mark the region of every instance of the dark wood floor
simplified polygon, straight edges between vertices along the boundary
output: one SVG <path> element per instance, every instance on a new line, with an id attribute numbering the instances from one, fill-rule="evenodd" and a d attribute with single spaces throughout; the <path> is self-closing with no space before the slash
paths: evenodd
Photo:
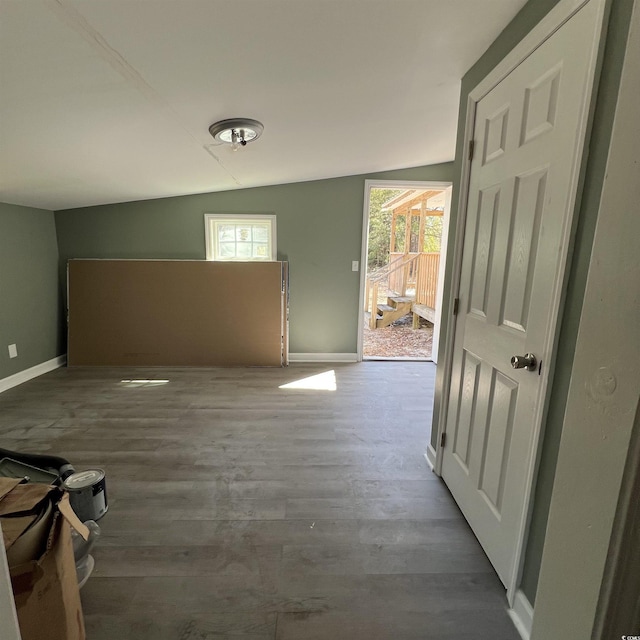
<path id="1" fill-rule="evenodd" d="M 50 452 L 67 457 L 79 469 L 98 466 L 106 470 L 110 510 L 100 522 L 103 534 L 95 551 L 96 571 L 81 592 L 89 640 L 268 640 L 515 640 L 519 637 L 507 615 L 504 590 L 442 482 L 428 470 L 423 455 L 428 435 L 435 366 L 424 362 L 369 362 L 343 365 L 293 365 L 286 369 L 59 369 L 0 395 L 0 446 L 21 451 Z M 281 389 L 279 385 L 334 369 L 337 390 Z M 155 385 L 122 380 L 169 380 Z"/>

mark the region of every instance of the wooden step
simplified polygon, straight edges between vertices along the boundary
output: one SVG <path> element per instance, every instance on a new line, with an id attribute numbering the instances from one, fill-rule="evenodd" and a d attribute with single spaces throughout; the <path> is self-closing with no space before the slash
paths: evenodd
<path id="1" fill-rule="evenodd" d="M 411 311 L 411 302 L 402 302 L 394 306 L 382 304 L 377 304 L 376 328 L 382 328 L 388 326 L 397 320 L 401 318 Z"/>
<path id="2" fill-rule="evenodd" d="M 413 302 L 414 299 L 410 297 L 391 296 L 387 298 L 387 303 L 395 308 L 402 304 L 410 306 Z"/>

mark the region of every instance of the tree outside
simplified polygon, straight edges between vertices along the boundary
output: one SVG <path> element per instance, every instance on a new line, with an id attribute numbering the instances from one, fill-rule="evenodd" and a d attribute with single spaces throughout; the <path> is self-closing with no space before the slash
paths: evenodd
<path id="1" fill-rule="evenodd" d="M 382 211 L 382 206 L 392 198 L 398 195 L 404 191 L 403 189 L 381 189 L 373 188 L 370 192 L 369 215 L 368 260 L 368 269 L 370 270 L 379 268 L 389 263 L 389 249 L 391 233 L 391 227 L 392 211 Z"/>
<path id="2" fill-rule="evenodd" d="M 381 210 L 384 204 L 405 191 L 405 189 L 384 189 L 372 188 L 370 194 L 369 218 L 368 259 L 368 270 L 377 269 L 389 263 L 389 251 L 391 235 L 391 226 L 392 212 Z M 440 252 L 443 220 L 442 216 L 426 216 L 425 221 L 424 247 L 421 249 L 417 247 L 419 227 L 419 217 L 413 215 L 411 221 L 412 227 L 411 232 L 412 246 L 408 249 L 413 252 L 423 251 L 436 253 Z M 402 216 L 397 219 L 395 248 L 397 252 L 404 252 L 406 216 Z"/>

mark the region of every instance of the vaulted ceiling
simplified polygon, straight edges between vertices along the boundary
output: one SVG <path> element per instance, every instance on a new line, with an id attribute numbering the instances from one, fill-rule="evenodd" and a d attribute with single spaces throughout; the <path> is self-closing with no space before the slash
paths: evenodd
<path id="1" fill-rule="evenodd" d="M 0 202 L 55 209 L 284 183 L 410 167 L 453 160 L 460 79 L 518 11 L 523 0 L 0 0 Z M 265 124 L 262 137 L 238 152 L 216 144 L 207 129 L 214 121 L 237 116 L 255 118 Z"/>

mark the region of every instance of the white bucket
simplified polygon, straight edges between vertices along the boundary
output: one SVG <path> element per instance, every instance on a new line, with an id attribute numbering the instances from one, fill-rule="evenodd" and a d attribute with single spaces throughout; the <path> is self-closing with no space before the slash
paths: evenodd
<path id="1" fill-rule="evenodd" d="M 91 469 L 85 471 L 77 472 L 68 477 L 63 484 L 63 488 L 69 492 L 70 503 L 78 518 L 83 522 L 90 520 L 96 521 L 104 515 L 108 509 L 105 473 L 102 469 Z"/>

